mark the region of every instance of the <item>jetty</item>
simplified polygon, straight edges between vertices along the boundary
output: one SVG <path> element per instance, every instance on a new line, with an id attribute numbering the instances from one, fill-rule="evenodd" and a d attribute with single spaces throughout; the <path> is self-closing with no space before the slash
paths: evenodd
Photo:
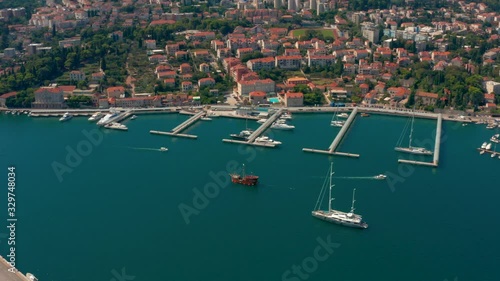
<path id="1" fill-rule="evenodd" d="M 358 112 L 358 108 L 354 108 L 353 110 L 333 141 L 329 147 L 328 150 L 323 150 L 307 148 L 303 148 L 304 153 L 305 152 L 318 153 L 323 154 L 343 156 L 350 157 L 359 158 L 360 155 L 358 154 L 349 153 L 341 152 L 336 151 L 339 145 L 350 127 L 355 119 Z"/>
<path id="2" fill-rule="evenodd" d="M 254 142 L 256 141 L 254 140 L 258 137 L 266 130 L 284 113 L 285 109 L 282 108 L 277 111 L 270 117 L 256 130 L 245 140 L 242 141 L 238 140 L 227 139 L 223 139 L 223 142 L 250 145 L 266 147 L 276 147 L 276 144 Z"/>
<path id="3" fill-rule="evenodd" d="M 197 121 L 201 119 L 206 113 L 205 111 L 201 111 L 191 116 L 191 117 L 168 132 L 157 131 L 153 130 L 150 131 L 151 134 L 166 135 L 171 136 L 189 138 L 196 139 L 197 137 L 196 135 L 184 134 L 180 133 L 186 129 Z"/>
<path id="4" fill-rule="evenodd" d="M 398 159 L 398 163 L 402 163 L 409 164 L 427 166 L 434 167 L 438 167 L 439 162 L 440 150 L 441 141 L 442 129 L 442 114 L 438 114 L 437 117 L 436 135 L 435 140 L 435 144 L 433 156 L 433 161 L 431 162 L 419 161 L 412 160 Z"/>

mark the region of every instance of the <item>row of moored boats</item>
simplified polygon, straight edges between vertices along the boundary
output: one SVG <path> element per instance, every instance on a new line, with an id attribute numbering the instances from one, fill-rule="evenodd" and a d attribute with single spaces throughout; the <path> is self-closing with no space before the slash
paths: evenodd
<path id="1" fill-rule="evenodd" d="M 128 127 L 123 124 L 114 121 L 120 116 L 120 112 L 115 110 L 111 110 L 109 113 L 105 114 L 101 112 L 97 112 L 90 116 L 88 120 L 92 122 L 96 122 L 97 120 L 97 125 L 102 126 L 106 128 L 120 130 L 128 130 Z M 58 120 L 62 122 L 67 121 L 73 118 L 73 114 L 67 112 Z M 134 115 L 130 117 L 132 120 L 138 117 Z"/>
<path id="2" fill-rule="evenodd" d="M 281 115 L 279 119 L 272 123 L 270 127 L 271 129 L 282 130 L 294 130 L 295 126 L 285 123 L 289 120 L 293 118 L 290 113 L 286 113 Z M 237 134 L 232 134 L 230 135 L 232 139 L 247 141 L 254 132 L 254 130 L 248 128 Z M 255 138 L 255 143 L 265 144 L 278 145 L 282 144 L 282 142 L 278 141 L 272 139 L 267 136 L 262 136 Z M 268 119 L 260 119 L 256 122 L 262 124 L 268 121 Z"/>

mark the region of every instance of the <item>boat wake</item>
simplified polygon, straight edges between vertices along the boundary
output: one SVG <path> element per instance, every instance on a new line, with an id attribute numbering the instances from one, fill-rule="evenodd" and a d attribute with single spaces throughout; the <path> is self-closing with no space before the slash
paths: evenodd
<path id="1" fill-rule="evenodd" d="M 135 150 L 139 150 L 152 151 L 163 151 L 163 150 L 156 148 L 148 148 L 132 147 L 127 147 L 127 148 Z"/>
<path id="2" fill-rule="evenodd" d="M 374 180 L 377 178 L 374 176 L 370 176 L 372 177 L 335 177 L 333 178 L 344 179 L 354 179 L 369 180 Z"/>

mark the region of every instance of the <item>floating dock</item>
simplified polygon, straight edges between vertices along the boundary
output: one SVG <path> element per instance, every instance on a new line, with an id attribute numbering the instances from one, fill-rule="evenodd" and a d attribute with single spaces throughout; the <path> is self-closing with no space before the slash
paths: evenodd
<path id="1" fill-rule="evenodd" d="M 190 126 L 203 117 L 206 113 L 205 111 L 200 111 L 176 127 L 171 130 L 170 132 L 166 132 L 151 130 L 150 133 L 152 134 L 165 135 L 179 137 L 189 138 L 196 139 L 197 137 L 196 135 L 184 134 L 180 133 L 184 130 Z"/>
<path id="2" fill-rule="evenodd" d="M 284 108 L 280 109 L 276 112 L 270 117 L 256 130 L 250 135 L 246 141 L 235 140 L 229 139 L 223 139 L 223 142 L 232 143 L 236 143 L 250 145 L 265 147 L 276 147 L 276 144 L 260 143 L 254 141 L 258 137 L 267 129 L 285 112 Z"/>
<path id="3" fill-rule="evenodd" d="M 356 117 L 358 110 L 358 108 L 354 108 L 353 110 L 346 121 L 337 135 L 331 144 L 328 150 L 319 150 L 317 149 L 303 148 L 304 153 L 305 152 L 318 153 L 323 154 L 343 156 L 348 157 L 359 158 L 359 154 L 346 153 L 342 152 L 337 152 L 336 150 L 339 145 L 350 127 Z"/>
<path id="4" fill-rule="evenodd" d="M 437 124 L 436 131 L 435 144 L 433 156 L 433 162 L 416 161 L 412 160 L 398 159 L 398 163 L 403 163 L 407 164 L 418 165 L 434 167 L 438 167 L 439 162 L 440 150 L 441 141 L 442 129 L 442 114 L 438 114 L 437 117 Z"/>

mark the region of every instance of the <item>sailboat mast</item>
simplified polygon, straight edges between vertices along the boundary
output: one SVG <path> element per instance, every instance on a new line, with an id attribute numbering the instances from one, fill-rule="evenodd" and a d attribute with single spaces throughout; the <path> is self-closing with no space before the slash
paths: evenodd
<path id="1" fill-rule="evenodd" d="M 332 187 L 332 183 L 333 167 L 333 161 L 331 164 L 330 171 L 329 188 L 329 202 L 328 200 L 329 213 L 331 210 L 331 201 L 333 200 L 331 196 Z"/>
<path id="2" fill-rule="evenodd" d="M 353 195 L 352 202 L 351 211 L 349 212 L 354 213 L 355 207 L 354 209 L 355 198 L 355 194 L 356 188 L 353 189 Z"/>
<path id="3" fill-rule="evenodd" d="M 409 138 L 409 148 L 413 147 L 412 146 L 411 143 L 412 145 L 412 138 L 414 123 L 414 110 L 412 116 L 411 128 Z"/>

